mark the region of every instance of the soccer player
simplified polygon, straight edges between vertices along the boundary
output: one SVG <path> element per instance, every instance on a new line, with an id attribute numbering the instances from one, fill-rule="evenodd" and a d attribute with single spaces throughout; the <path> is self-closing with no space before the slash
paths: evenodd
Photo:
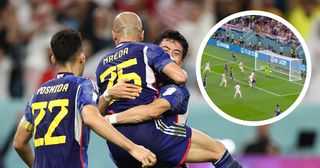
<path id="1" fill-rule="evenodd" d="M 249 74 L 252 75 L 254 78 L 255 76 L 255 72 L 253 71 Z"/>
<path id="2" fill-rule="evenodd" d="M 242 98 L 241 89 L 240 85 L 238 82 L 235 86 L 235 92 L 234 97 L 235 99 L 238 94 L 239 94 L 240 98 Z"/>
<path id="3" fill-rule="evenodd" d="M 229 62 L 225 61 L 224 66 L 224 73 L 227 73 L 228 71 L 228 63 Z"/>
<path id="4" fill-rule="evenodd" d="M 248 82 L 250 87 L 252 87 L 253 86 L 254 76 L 251 72 L 248 78 L 250 80 Z"/>
<path id="5" fill-rule="evenodd" d="M 277 104 L 275 110 L 275 117 L 281 114 L 282 112 L 282 111 L 279 104 Z"/>
<path id="6" fill-rule="evenodd" d="M 270 70 L 270 66 L 271 65 L 267 64 L 264 69 L 265 75 L 266 76 L 268 76 L 271 71 Z"/>
<path id="7" fill-rule="evenodd" d="M 211 73 L 210 65 L 209 61 L 206 61 L 205 66 L 203 73 L 203 75 L 206 71 L 210 71 L 208 72 Z"/>
<path id="8" fill-rule="evenodd" d="M 167 135 L 162 137 L 162 134 L 152 133 L 155 137 L 151 143 L 157 151 L 166 151 L 162 155 L 157 153 L 158 159 L 157 166 L 159 162 L 164 164 L 160 165 L 166 167 L 175 167 L 177 166 L 174 160 L 182 157 L 181 153 L 187 148 L 190 148 L 184 156 L 180 163 L 187 162 L 185 163 L 196 162 L 212 162 L 216 168 L 242 168 L 231 156 L 221 143 L 199 131 L 191 128 L 182 123 L 180 124 L 176 124 L 175 116 L 178 114 L 182 114 L 186 113 L 189 99 L 189 93 L 184 84 L 177 87 L 177 85 L 167 83 L 159 88 L 160 93 L 160 97 L 151 103 L 150 104 L 137 106 L 120 113 L 114 114 L 106 117 L 114 121 L 115 124 L 134 124 L 144 122 L 150 123 L 150 121 L 155 124 L 158 131 L 162 132 Z M 164 32 L 157 38 L 156 43 L 160 45 L 163 48 L 172 48 L 165 51 L 169 52 L 177 49 L 183 52 L 178 56 L 172 56 L 177 64 L 181 67 L 187 51 L 187 48 L 182 46 L 187 43 L 183 36 L 178 33 L 180 32 L 169 30 Z M 184 136 L 184 129 L 191 130 L 192 131 L 190 145 L 185 146 L 185 140 L 188 139 L 189 135 Z M 175 146 L 167 147 L 173 145 L 175 141 L 180 141 Z M 158 143 L 163 144 L 163 146 L 158 146 Z M 147 131 L 143 133 L 149 135 Z M 161 138 L 166 137 L 165 140 Z"/>
<path id="9" fill-rule="evenodd" d="M 87 151 L 89 140 L 90 131 L 89 127 L 102 137 L 114 143 L 126 151 L 132 156 L 142 162 L 144 166 L 153 166 L 156 160 L 155 155 L 141 146 L 136 145 L 122 135 L 108 122 L 101 116 L 97 107 L 98 95 L 94 82 L 86 78 L 81 77 L 83 73 L 85 62 L 85 56 L 82 50 L 81 37 L 78 31 L 71 29 L 63 29 L 55 34 L 51 40 L 51 46 L 53 53 L 51 59 L 53 64 L 57 67 L 58 71 L 57 77 L 43 84 L 34 94 L 27 105 L 25 113 L 18 127 L 13 144 L 15 149 L 26 164 L 30 167 L 38 168 L 53 167 L 88 167 L 88 160 Z M 35 156 L 33 156 L 29 142 L 32 136 L 34 140 L 35 152 Z"/>
<path id="10" fill-rule="evenodd" d="M 205 75 L 203 79 L 203 85 L 206 90 L 207 82 L 207 76 Z"/>
<path id="11" fill-rule="evenodd" d="M 235 62 L 237 61 L 237 58 L 234 51 L 231 51 L 231 55 L 233 59 L 234 63 Z"/>
<path id="12" fill-rule="evenodd" d="M 255 86 L 256 82 L 255 75 L 254 71 L 252 71 L 249 76 L 249 82 L 248 82 L 250 87 L 251 87 Z"/>
<path id="13" fill-rule="evenodd" d="M 184 84 L 187 80 L 187 75 L 162 48 L 156 45 L 148 43 L 142 43 L 144 33 L 142 27 L 141 19 L 135 13 L 129 12 L 123 12 L 117 15 L 113 23 L 113 27 L 112 36 L 117 46 L 103 57 L 99 63 L 96 72 L 96 76 L 100 94 L 107 99 L 98 102 L 109 106 L 105 109 L 101 108 L 100 112 L 111 114 L 115 113 L 117 114 L 130 108 L 139 105 L 151 103 L 157 95 L 158 90 L 155 88 L 156 76 L 162 74 L 168 76 L 175 84 Z M 164 146 L 167 142 L 162 140 L 166 138 L 167 134 L 157 130 L 154 121 L 141 124 L 133 125 L 128 125 L 114 126 L 117 130 L 136 143 L 144 145 L 163 158 L 169 157 L 171 154 L 166 152 L 167 148 L 173 147 L 176 154 L 172 161 L 178 165 L 185 153 L 187 148 L 181 150 L 174 146 L 181 143 L 184 146 L 188 146 L 188 139 L 181 139 L 177 136 L 172 137 L 172 142 Z M 112 99 L 107 95 L 109 88 L 123 79 L 128 79 L 131 83 L 141 87 L 141 94 L 133 100 L 125 99 L 124 100 Z M 135 160 L 125 151 L 112 143 L 108 141 L 108 145 L 114 161 L 117 167 L 141 167 L 141 164 Z M 184 129 L 184 136 L 188 136 L 192 133 L 185 128 L 178 126 L 179 128 Z M 163 151 L 155 151 L 162 146 Z M 153 139 L 156 135 L 158 139 Z M 181 51 L 174 51 L 178 53 Z M 146 134 L 148 131 L 150 134 Z"/>
<path id="14" fill-rule="evenodd" d="M 233 82 L 234 80 L 234 74 L 233 69 L 234 68 L 230 67 L 230 76 L 232 80 Z"/>
<path id="15" fill-rule="evenodd" d="M 241 72 L 245 72 L 244 71 L 243 65 L 244 66 L 242 61 L 240 61 L 239 66 L 239 70 L 240 68 Z"/>
<path id="16" fill-rule="evenodd" d="M 224 83 L 224 87 L 226 88 L 227 84 L 227 82 L 225 74 L 226 73 L 222 73 L 221 78 L 220 88 Z"/>

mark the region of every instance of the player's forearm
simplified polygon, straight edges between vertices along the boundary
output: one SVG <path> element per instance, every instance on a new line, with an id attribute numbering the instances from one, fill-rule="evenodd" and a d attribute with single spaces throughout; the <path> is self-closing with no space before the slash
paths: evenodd
<path id="1" fill-rule="evenodd" d="M 14 147 L 21 159 L 26 163 L 28 167 L 32 167 L 33 161 L 34 161 L 34 157 L 30 146 L 29 144 L 24 144 L 23 146 L 17 147 L 16 146 Z"/>
<path id="2" fill-rule="evenodd" d="M 32 167 L 33 162 L 34 158 L 29 142 L 32 136 L 31 130 L 27 129 L 32 125 L 23 117 L 20 122 L 14 138 L 13 145 L 14 148 L 17 152 L 22 160 L 30 167 Z"/>
<path id="3" fill-rule="evenodd" d="M 147 105 L 142 105 L 131 108 L 123 112 L 117 114 L 116 119 L 116 123 L 119 124 L 128 124 L 139 123 L 153 119 L 158 117 L 165 112 L 171 108 L 170 104 L 167 100 L 160 98 Z"/>
<path id="4" fill-rule="evenodd" d="M 162 72 L 165 74 L 177 84 L 179 85 L 181 84 L 185 84 L 187 82 L 188 78 L 187 73 L 176 64 L 177 63 L 171 62 L 173 63 L 170 63 L 163 68 Z"/>
<path id="5" fill-rule="evenodd" d="M 135 144 L 125 137 L 120 133 L 108 122 L 99 114 L 97 108 L 91 105 L 87 105 L 83 108 L 82 113 L 84 122 L 95 132 L 102 137 L 107 140 L 117 145 L 127 151 L 130 151 L 133 147 L 134 145 Z"/>
<path id="6" fill-rule="evenodd" d="M 140 123 L 148 120 L 153 119 L 153 117 L 149 112 L 150 109 L 149 109 L 148 105 L 140 105 L 127 110 L 123 112 L 119 113 L 116 114 L 116 124 L 129 124 Z"/>
<path id="7" fill-rule="evenodd" d="M 100 112 L 100 114 L 105 115 L 105 111 L 109 105 L 110 103 L 110 101 L 107 101 L 106 98 L 105 98 L 102 96 L 100 96 L 98 106 L 98 108 Z"/>

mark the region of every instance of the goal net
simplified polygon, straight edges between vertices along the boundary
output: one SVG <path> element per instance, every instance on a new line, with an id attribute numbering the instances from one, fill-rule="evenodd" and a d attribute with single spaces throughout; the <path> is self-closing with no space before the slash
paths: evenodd
<path id="1" fill-rule="evenodd" d="M 255 56 L 255 70 L 262 70 L 268 65 L 270 66 L 270 70 L 273 71 L 283 74 L 288 76 L 288 80 L 291 81 L 296 81 L 301 80 L 301 70 L 302 60 L 300 59 L 283 56 L 275 53 L 268 50 L 264 50 L 260 51 L 257 51 L 257 53 Z"/>

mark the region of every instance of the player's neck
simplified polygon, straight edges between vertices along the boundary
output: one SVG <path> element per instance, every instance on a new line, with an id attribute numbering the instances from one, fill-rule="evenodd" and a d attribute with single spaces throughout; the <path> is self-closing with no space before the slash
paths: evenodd
<path id="1" fill-rule="evenodd" d="M 116 42 L 116 46 L 117 45 L 123 42 L 140 42 L 140 41 L 137 37 L 133 37 L 127 36 L 126 37 L 122 37 Z"/>
<path id="2" fill-rule="evenodd" d="M 58 65 L 57 68 L 58 73 L 67 72 L 73 73 L 74 75 L 78 76 L 82 76 L 82 74 L 81 74 L 76 66 L 72 64 L 68 64 L 68 63 L 64 65 Z"/>

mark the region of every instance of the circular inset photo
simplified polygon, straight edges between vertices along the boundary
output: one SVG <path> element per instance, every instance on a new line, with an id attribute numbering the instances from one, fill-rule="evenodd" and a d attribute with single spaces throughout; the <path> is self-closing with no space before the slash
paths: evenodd
<path id="1" fill-rule="evenodd" d="M 295 109 L 301 101 L 307 90 L 311 75 L 311 69 L 310 56 L 305 42 L 299 33 L 292 25 L 282 18 L 271 13 L 259 11 L 246 11 L 234 14 L 224 19 L 214 26 L 208 33 L 201 45 L 198 52 L 197 69 L 197 78 L 200 89 L 207 102 L 218 114 L 231 121 L 240 124 L 254 126 L 269 124 L 279 120 L 287 115 Z"/>

